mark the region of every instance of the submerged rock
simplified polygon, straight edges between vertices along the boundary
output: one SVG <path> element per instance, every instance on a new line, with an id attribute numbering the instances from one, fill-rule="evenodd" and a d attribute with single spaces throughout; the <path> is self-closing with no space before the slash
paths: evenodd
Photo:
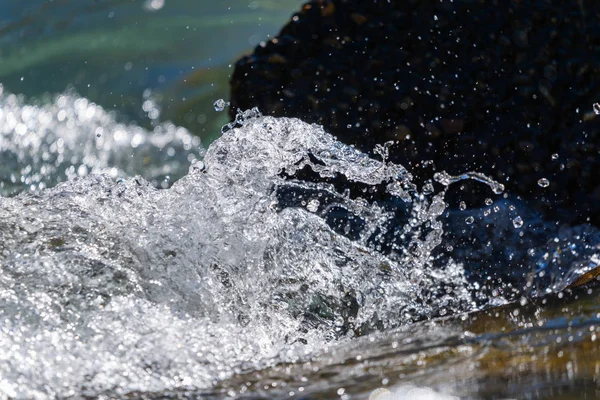
<path id="1" fill-rule="evenodd" d="M 592 112 L 592 104 L 600 98 L 600 60 L 598 56 L 600 3 L 594 1 L 562 2 L 556 1 L 507 3 L 480 1 L 402 1 L 316 0 L 306 4 L 281 31 L 277 37 L 258 46 L 252 54 L 238 61 L 232 79 L 232 117 L 237 108 L 245 109 L 256 106 L 266 115 L 296 117 L 321 124 L 340 140 L 370 152 L 376 145 L 392 140 L 398 143 L 390 149 L 390 160 L 408 166 L 417 175 L 432 167 L 454 173 L 476 169 L 506 184 L 507 192 L 519 195 L 547 215 L 571 223 L 590 221 L 600 225 L 600 175 L 593 172 L 600 168 L 600 119 Z M 460 200 L 481 207 L 484 197 L 466 184 L 448 197 L 454 207 Z"/>

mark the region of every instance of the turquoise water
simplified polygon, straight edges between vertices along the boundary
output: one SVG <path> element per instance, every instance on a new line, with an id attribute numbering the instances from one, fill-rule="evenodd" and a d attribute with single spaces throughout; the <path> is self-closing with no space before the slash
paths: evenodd
<path id="1" fill-rule="evenodd" d="M 598 286 L 564 289 L 571 280 L 552 285 L 548 296 L 507 301 L 499 294 L 482 309 L 474 305 L 460 260 L 497 261 L 506 253 L 506 269 L 521 261 L 520 269 L 564 269 L 570 278 L 595 270 L 600 263 L 597 228 L 587 226 L 558 228 L 550 221 L 541 227 L 519 202 L 512 203 L 490 190 L 494 205 L 487 208 L 446 213 L 442 194 L 423 190 L 411 201 L 417 217 L 403 227 L 412 240 L 387 256 L 369 240 L 389 224 L 387 210 L 322 183 L 337 175 L 403 199 L 413 189 L 403 167 L 371 159 L 337 142 L 320 128 L 294 120 L 254 117 L 217 139 L 228 116 L 213 109 L 214 100 L 229 97 L 228 81 L 235 59 L 277 32 L 302 1 L 268 0 L 211 2 L 186 0 L 53 0 L 0 2 L 0 322 L 0 398 L 141 397 L 408 399 L 501 398 L 597 398 L 600 394 L 600 318 Z M 332 230 L 326 219 L 342 204 L 362 218 L 367 232 L 353 239 L 350 224 Z M 311 164 L 323 182 L 285 182 L 280 174 Z M 307 194 L 279 211 L 275 187 Z M 432 269 L 430 255 L 442 246 L 450 259 L 442 269 Z M 455 218 L 456 250 L 437 223 Z M 543 240 L 528 247 L 528 238 L 537 228 Z M 513 213 L 526 221 L 518 228 L 511 220 Z"/>
<path id="2" fill-rule="evenodd" d="M 160 120 L 171 120 L 205 139 L 212 140 L 227 117 L 213 112 L 211 103 L 218 98 L 227 98 L 229 94 L 228 82 L 234 61 L 260 42 L 275 34 L 302 2 L 298 0 L 208 1 L 168 0 L 131 0 L 64 1 L 21 0 L 0 2 L 0 81 L 6 90 L 29 97 L 42 98 L 47 93 L 60 93 L 69 88 L 105 108 L 117 110 L 122 117 L 146 126 L 152 122 L 142 107 L 145 97 L 151 96 L 160 106 Z"/>

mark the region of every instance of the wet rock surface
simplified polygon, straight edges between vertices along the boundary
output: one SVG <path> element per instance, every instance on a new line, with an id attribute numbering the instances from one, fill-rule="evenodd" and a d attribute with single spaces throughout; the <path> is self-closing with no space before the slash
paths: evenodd
<path id="1" fill-rule="evenodd" d="M 589 221 L 600 225 L 600 175 L 594 172 L 600 168 L 600 118 L 592 112 L 592 104 L 600 98 L 600 33 L 597 22 L 600 17 L 600 3 L 588 0 L 573 2 L 546 1 L 522 2 L 453 1 L 320 1 L 307 2 L 274 39 L 257 47 L 254 53 L 238 61 L 232 79 L 232 111 L 258 106 L 264 114 L 294 117 L 321 124 L 339 139 L 371 152 L 377 143 L 398 141 L 390 150 L 390 160 L 404 164 L 423 179 L 431 177 L 433 168 L 455 174 L 476 169 L 506 184 L 507 192 L 517 195 L 551 218 L 572 223 Z M 465 182 L 448 197 L 453 207 L 461 200 L 479 207 L 488 194 Z"/>

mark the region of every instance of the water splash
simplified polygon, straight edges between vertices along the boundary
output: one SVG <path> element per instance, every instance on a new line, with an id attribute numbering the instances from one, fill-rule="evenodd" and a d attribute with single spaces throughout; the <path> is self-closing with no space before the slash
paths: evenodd
<path id="1" fill-rule="evenodd" d="M 445 186 L 465 180 L 469 179 L 478 181 L 479 182 L 487 184 L 492 190 L 496 194 L 502 194 L 505 188 L 504 185 L 495 181 L 486 175 L 479 172 L 468 172 L 455 176 L 450 175 L 444 171 L 434 173 L 434 180 L 440 183 Z"/>
<path id="2" fill-rule="evenodd" d="M 374 159 L 335 140 L 320 127 L 294 119 L 263 117 L 255 109 L 241 114 L 207 150 L 202 161 L 192 162 L 187 175 L 161 191 L 140 176 L 117 181 L 109 175 L 94 173 L 72 179 L 53 188 L 0 199 L 0 318 L 5 322 L 0 328 L 0 390 L 13 397 L 115 396 L 206 388 L 235 374 L 279 363 L 310 359 L 314 351 L 369 333 L 424 319 L 511 300 L 528 288 L 532 294 L 559 290 L 593 269 L 599 234 L 589 226 L 563 232 L 557 243 L 549 240 L 554 229 L 507 200 L 496 201 L 492 214 L 484 215 L 484 210 L 447 210 L 443 196 L 427 186 L 419 192 L 409 172 L 400 165 Z M 130 144 L 138 133 L 152 145 L 152 135 L 138 127 L 117 125 L 111 117 L 81 120 L 83 100 L 67 97 L 46 108 L 29 106 L 15 98 L 4 103 L 20 119 L 31 110 L 49 115 L 52 137 L 32 127 L 27 129 L 52 143 L 72 137 L 80 141 L 101 126 L 119 126 L 128 139 L 122 151 L 140 148 Z M 34 160 L 31 174 L 46 164 L 39 147 L 21 144 L 15 123 L 2 144 L 13 153 L 22 148 L 22 160 Z M 442 173 L 435 179 L 444 185 L 463 179 L 477 179 L 500 191 L 501 185 L 476 172 L 453 177 Z M 80 160 L 103 149 L 92 146 L 70 146 L 70 158 Z M 518 233 L 511 225 L 517 211 L 529 222 Z M 500 277 L 490 259 L 511 268 Z M 119 170 L 134 175 L 138 171 L 123 163 Z M 529 279 L 521 265 L 531 266 L 534 279 Z M 64 127 L 58 115 L 72 115 Z M 547 249 L 546 266 L 537 264 Z M 519 236 L 523 231 L 536 233 L 536 237 Z M 101 168 L 111 168 L 110 159 L 105 159 Z M 472 216 L 474 224 L 466 226 L 465 218 Z M 164 147 L 179 140 L 170 136 Z M 104 150 L 119 153 L 119 145 Z"/>
<path id="3" fill-rule="evenodd" d="M 306 184 L 303 190 L 322 189 L 319 205 L 312 201 L 313 213 L 304 207 L 285 206 L 280 189 L 294 184 L 280 173 L 293 174 L 311 165 L 322 178 L 341 174 L 356 184 L 371 185 L 406 178 L 404 168 L 380 163 L 337 141 L 317 127 L 296 120 L 259 117 L 245 119 L 243 128 L 231 129 L 206 151 L 203 169 L 192 166 L 190 173 L 166 190 L 157 190 L 141 177 L 116 182 L 108 176 L 95 174 L 75 179 L 38 193 L 0 199 L 0 300 L 3 320 L 9 321 L 0 329 L 0 342 L 7 351 L 2 354 L 0 373 L 8 391 L 18 397 L 111 393 L 122 395 L 139 390 L 152 391 L 209 386 L 216 377 L 223 379 L 248 364 L 256 367 L 276 359 L 293 360 L 335 338 L 349 338 L 375 329 L 401 324 L 469 301 L 460 265 L 450 264 L 434 272 L 414 266 L 430 257 L 428 253 L 439 239 L 439 226 L 420 238 L 422 222 L 433 226 L 445 206 L 437 199 L 418 203 L 406 232 L 411 247 L 410 252 L 398 248 L 391 257 L 372 250 L 380 233 L 372 224 L 391 215 L 386 208 L 344 195 L 329 184 Z M 367 222 L 359 238 L 354 241 L 332 230 L 324 215 L 343 205 Z M 446 295 L 432 296 L 427 289 L 436 283 L 459 288 Z M 23 381 L 20 376 L 37 377 Z"/>
<path id="4" fill-rule="evenodd" d="M 51 103 L 42 105 L 29 105 L 21 96 L 5 93 L 0 96 L 0 194 L 5 196 L 23 191 L 35 192 L 63 181 L 92 174 L 104 173 L 114 178 L 123 178 L 139 174 L 156 186 L 164 187 L 187 173 L 190 163 L 203 155 L 199 139 L 184 129 L 169 123 L 158 125 L 150 132 L 138 126 L 119 123 L 113 114 L 93 103 L 72 93 L 61 94 L 55 97 Z"/>
<path id="5" fill-rule="evenodd" d="M 262 115 L 258 109 L 255 107 L 251 109 L 243 111 L 239 109 L 237 111 L 236 117 L 234 121 L 223 126 L 220 133 L 224 133 L 234 128 L 243 126 L 245 121 L 261 117 Z"/>
<path id="6" fill-rule="evenodd" d="M 227 107 L 231 104 L 230 103 L 225 101 L 222 99 L 218 99 L 213 104 L 215 111 L 220 112 L 221 112 Z"/>

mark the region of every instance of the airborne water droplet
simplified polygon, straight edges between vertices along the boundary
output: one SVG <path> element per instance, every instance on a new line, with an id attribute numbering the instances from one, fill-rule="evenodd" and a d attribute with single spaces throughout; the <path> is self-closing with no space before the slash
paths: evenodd
<path id="1" fill-rule="evenodd" d="M 314 213 L 315 212 L 317 212 L 320 204 L 320 203 L 318 200 L 314 199 L 311 200 L 310 200 L 306 206 L 307 210 Z"/>
<path id="2" fill-rule="evenodd" d="M 219 99 L 215 101 L 213 105 L 216 112 L 222 112 L 225 108 L 226 106 L 227 108 L 230 104 L 229 102 L 225 102 L 223 99 Z"/>
<path id="3" fill-rule="evenodd" d="M 459 204 L 459 209 L 463 211 L 466 209 L 466 203 L 463 201 L 462 200 Z"/>
<path id="4" fill-rule="evenodd" d="M 504 185 L 499 183 L 495 183 L 490 186 L 492 190 L 495 194 L 502 194 L 504 190 Z"/>
<path id="5" fill-rule="evenodd" d="M 431 182 L 427 182 L 423 187 L 422 192 L 426 195 L 430 194 L 434 192 L 434 188 Z"/>
<path id="6" fill-rule="evenodd" d="M 556 153 L 554 153 L 553 155 L 552 153 L 551 159 L 554 160 L 558 159 L 559 157 L 560 156 Z"/>
<path id="7" fill-rule="evenodd" d="M 449 184 L 452 183 L 452 178 L 449 174 L 444 171 L 440 172 L 436 172 L 433 177 L 434 180 L 439 183 L 445 186 L 451 185 Z"/>
<path id="8" fill-rule="evenodd" d="M 594 103 L 593 105 L 593 109 L 596 115 L 600 115 L 600 103 Z"/>
<path id="9" fill-rule="evenodd" d="M 523 221 L 521 217 L 519 216 L 518 216 L 513 219 L 513 226 L 518 229 L 519 227 L 520 229 L 523 225 Z"/>
<path id="10" fill-rule="evenodd" d="M 470 216 L 466 218 L 465 221 L 466 224 L 471 225 L 474 221 L 474 217 L 472 216 Z"/>
<path id="11" fill-rule="evenodd" d="M 542 179 L 539 179 L 537 183 L 538 183 L 539 186 L 544 188 L 549 186 L 550 184 L 549 180 L 545 178 L 540 178 Z"/>
<path id="12" fill-rule="evenodd" d="M 490 198 L 486 198 L 485 200 L 485 204 L 488 206 L 491 206 L 489 205 L 493 204 L 493 200 Z"/>

